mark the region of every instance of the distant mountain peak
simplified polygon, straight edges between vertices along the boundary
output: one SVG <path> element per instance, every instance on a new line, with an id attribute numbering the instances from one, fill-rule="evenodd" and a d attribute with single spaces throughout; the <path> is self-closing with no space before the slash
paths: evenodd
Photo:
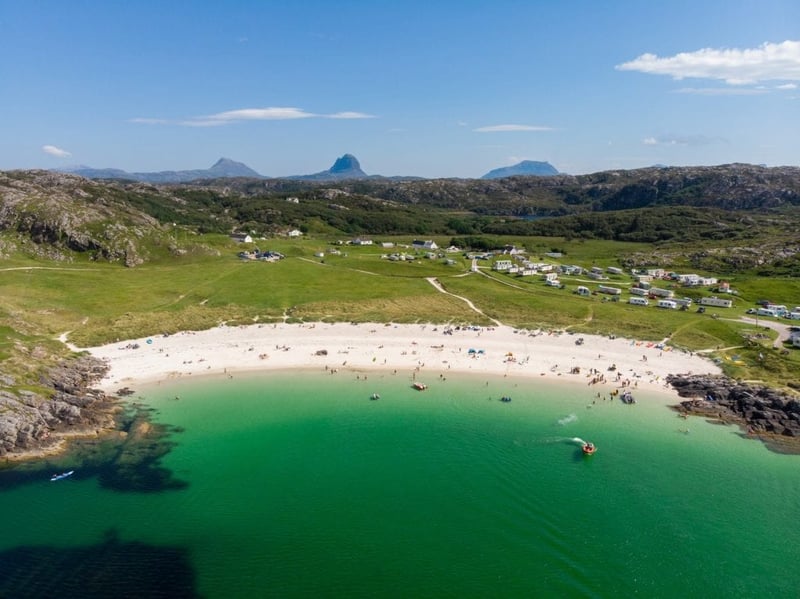
<path id="1" fill-rule="evenodd" d="M 337 159 L 333 165 L 328 171 L 332 174 L 336 174 L 351 171 L 356 171 L 363 176 L 366 176 L 361 169 L 359 161 L 354 155 L 348 153 Z"/>
<path id="2" fill-rule="evenodd" d="M 222 177 L 262 177 L 258 173 L 243 163 L 235 161 L 228 158 L 222 157 L 207 171 Z"/>
<path id="3" fill-rule="evenodd" d="M 481 177 L 483 179 L 494 179 L 515 176 L 551 176 L 558 175 L 559 171 L 552 166 L 549 162 L 543 161 L 538 161 L 524 160 L 512 166 L 498 168 L 493 170 Z"/>
<path id="4" fill-rule="evenodd" d="M 370 177 L 361 168 L 358 160 L 353 154 L 345 154 L 336 160 L 330 169 L 313 174 L 288 177 L 289 179 L 300 180 L 329 181 L 352 179 L 365 179 Z"/>
<path id="5" fill-rule="evenodd" d="M 244 163 L 237 162 L 229 158 L 221 157 L 214 164 L 211 168 L 213 169 L 215 168 L 232 165 L 241 165 Z"/>

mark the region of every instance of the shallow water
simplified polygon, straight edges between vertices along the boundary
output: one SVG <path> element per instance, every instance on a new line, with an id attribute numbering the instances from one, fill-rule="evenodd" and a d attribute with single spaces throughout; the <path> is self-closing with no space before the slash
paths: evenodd
<path id="1" fill-rule="evenodd" d="M 595 390 L 580 384 L 547 384 L 542 380 L 453 376 L 446 381 L 428 380 L 429 390 L 415 392 L 408 377 L 376 373 L 362 376 L 302 372 L 188 381 L 151 388 L 140 394 L 157 421 L 179 428 L 168 439 L 176 444 L 158 462 L 178 484 L 125 492 L 104 487 L 93 469 L 74 462 L 51 467 L 75 466 L 76 476 L 51 484 L 48 471 L 40 476 L 0 473 L 0 510 L 20 524 L 5 527 L 0 542 L 0 596 L 52 596 L 54 586 L 64 596 L 107 596 L 115 591 L 160 596 L 248 597 L 259 596 L 519 597 L 541 596 L 648 597 L 796 595 L 800 577 L 793 565 L 800 556 L 800 527 L 794 526 L 800 495 L 800 457 L 771 454 L 758 442 L 741 438 L 737 430 L 694 419 L 683 421 L 659 401 L 639 393 L 636 406 L 593 399 Z M 576 437 L 597 443 L 595 456 L 582 456 Z"/>

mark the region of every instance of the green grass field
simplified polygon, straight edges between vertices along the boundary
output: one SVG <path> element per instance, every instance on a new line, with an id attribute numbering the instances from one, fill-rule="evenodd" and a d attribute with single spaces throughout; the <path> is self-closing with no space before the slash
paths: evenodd
<path id="1" fill-rule="evenodd" d="M 0 262 L 0 357 L 7 372 L 24 373 L 37 360 L 63 354 L 63 346 L 53 340 L 67 331 L 72 342 L 84 346 L 181 330 L 198 330 L 224 323 L 295 321 L 421 322 L 490 324 L 493 319 L 514 327 L 556 329 L 657 341 L 669 338 L 674 345 L 693 351 L 710 350 L 731 375 L 783 385 L 799 379 L 800 351 L 781 352 L 772 348 L 772 337 L 737 319 L 758 299 L 765 298 L 792 306 L 800 304 L 800 280 L 738 275 L 731 283 L 740 292 L 732 309 L 708 309 L 706 314 L 629 305 L 626 291 L 617 303 L 602 295 L 578 296 L 571 292 L 580 284 L 595 290 L 597 283 L 578 277 L 562 277 L 563 289 L 545 286 L 540 276 L 522 278 L 491 271 L 489 261 L 479 261 L 480 272 L 471 272 L 471 261 L 459 253 L 428 259 L 423 252 L 397 247 L 334 245 L 335 239 L 261 240 L 249 246 L 282 252 L 287 258 L 273 263 L 240 260 L 236 254 L 244 248 L 219 235 L 186 239 L 187 247 L 204 248 L 178 257 L 162 257 L 134 268 L 82 259 L 59 263 L 13 258 Z M 511 239 L 507 243 L 527 246 L 534 260 L 551 261 L 543 255 L 554 249 L 566 254 L 556 262 L 585 266 L 616 266 L 627 253 L 643 251 L 648 246 L 604 241 L 571 242 L 549 238 Z M 632 282 L 629 276 L 616 275 L 607 283 L 626 290 Z M 398 251 L 417 256 L 414 261 L 389 261 L 385 256 Z M 676 292 L 696 299 L 711 293 L 695 289 Z M 427 279 L 435 277 L 449 294 L 440 293 Z M 471 300 L 481 313 L 475 311 L 455 295 Z M 391 241 L 409 243 L 411 238 Z"/>

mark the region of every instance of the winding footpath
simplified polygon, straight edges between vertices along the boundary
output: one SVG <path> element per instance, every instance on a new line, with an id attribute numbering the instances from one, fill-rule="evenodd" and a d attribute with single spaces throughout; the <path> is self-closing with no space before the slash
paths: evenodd
<path id="1" fill-rule="evenodd" d="M 443 294 L 449 295 L 466 303 L 470 309 L 490 320 L 497 326 L 503 326 L 503 323 L 487 315 L 475 305 L 474 305 L 472 301 L 467 298 L 446 291 L 436 277 L 429 277 L 425 279 L 436 289 Z"/>

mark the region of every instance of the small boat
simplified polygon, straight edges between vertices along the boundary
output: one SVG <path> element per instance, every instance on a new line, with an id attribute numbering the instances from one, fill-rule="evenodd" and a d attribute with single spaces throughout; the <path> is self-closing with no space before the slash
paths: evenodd
<path id="1" fill-rule="evenodd" d="M 511 397 L 509 396 L 502 396 L 500 400 L 501 402 L 505 402 L 506 403 L 511 402 Z"/>
<path id="2" fill-rule="evenodd" d="M 68 471 L 58 474 L 53 474 L 50 479 L 51 483 L 52 482 L 64 479 L 69 477 L 74 474 L 74 470 L 70 470 L 72 471 Z"/>
<path id="3" fill-rule="evenodd" d="M 622 394 L 620 399 L 624 403 L 629 405 L 634 404 L 636 403 L 635 399 L 630 391 L 631 390 L 625 390 Z"/>
<path id="4" fill-rule="evenodd" d="M 596 451 L 596 447 L 593 443 L 589 442 L 585 442 L 582 447 L 582 451 L 584 455 L 593 455 Z"/>
<path id="5" fill-rule="evenodd" d="M 414 382 L 412 386 L 415 390 L 422 391 L 427 389 L 427 385 L 423 383 L 419 382 Z"/>
<path id="6" fill-rule="evenodd" d="M 380 399 L 380 395 L 377 393 L 373 393 L 370 397 L 371 400 L 376 400 Z"/>

